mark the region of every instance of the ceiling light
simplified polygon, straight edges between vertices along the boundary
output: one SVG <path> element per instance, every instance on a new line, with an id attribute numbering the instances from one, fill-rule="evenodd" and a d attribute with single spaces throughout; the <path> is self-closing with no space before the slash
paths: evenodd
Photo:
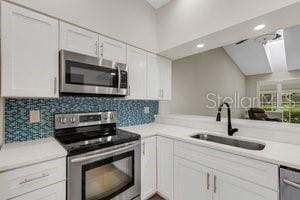
<path id="1" fill-rule="evenodd" d="M 197 48 L 202 48 L 206 45 L 202 44 L 199 44 L 198 43 Z"/>
<path id="2" fill-rule="evenodd" d="M 254 27 L 254 30 L 257 31 L 264 29 L 266 26 L 265 24 L 260 24 L 262 25 L 258 25 Z"/>

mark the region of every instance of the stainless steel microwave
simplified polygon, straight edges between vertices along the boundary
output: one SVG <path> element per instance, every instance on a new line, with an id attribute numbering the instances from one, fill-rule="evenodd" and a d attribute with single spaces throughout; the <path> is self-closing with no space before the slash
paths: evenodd
<path id="1" fill-rule="evenodd" d="M 60 93 L 63 95 L 92 95 L 99 96 L 97 95 L 106 96 L 126 96 L 128 91 L 128 69 L 126 64 L 115 62 L 113 61 L 72 52 L 64 50 L 60 50 Z"/>

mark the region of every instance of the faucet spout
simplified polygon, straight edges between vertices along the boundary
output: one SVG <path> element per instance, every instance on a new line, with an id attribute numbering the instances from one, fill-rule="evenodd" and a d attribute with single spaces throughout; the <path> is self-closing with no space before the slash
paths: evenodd
<path id="1" fill-rule="evenodd" d="M 228 125 L 228 134 L 229 136 L 233 136 L 234 133 L 238 131 L 238 129 L 236 128 L 232 128 L 231 119 L 231 114 L 230 105 L 226 102 L 224 102 L 219 106 L 217 115 L 216 120 L 216 121 L 220 122 L 218 121 L 221 121 L 221 112 L 224 105 L 226 105 L 227 109 L 227 113 Z"/>

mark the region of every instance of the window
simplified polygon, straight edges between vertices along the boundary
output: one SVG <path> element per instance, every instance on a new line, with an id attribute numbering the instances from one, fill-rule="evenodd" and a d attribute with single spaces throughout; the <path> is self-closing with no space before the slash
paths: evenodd
<path id="1" fill-rule="evenodd" d="M 271 91 L 269 92 L 262 92 L 260 95 L 260 104 L 261 108 L 262 108 L 266 111 L 276 111 L 277 109 L 277 93 L 273 91 L 273 92 Z"/>
<path id="2" fill-rule="evenodd" d="M 300 123 L 300 93 L 294 92 L 287 92 L 289 93 L 284 93 L 282 96 L 283 117 L 283 121 L 285 122 L 294 123 Z"/>
<path id="3" fill-rule="evenodd" d="M 295 79 L 293 80 L 286 80 L 278 82 L 272 81 L 268 82 L 262 82 L 258 83 L 258 87 L 259 101 L 260 101 L 259 106 L 265 110 L 268 116 L 274 115 L 270 117 L 277 118 L 281 118 L 283 122 L 292 123 L 300 123 L 300 79 Z"/>

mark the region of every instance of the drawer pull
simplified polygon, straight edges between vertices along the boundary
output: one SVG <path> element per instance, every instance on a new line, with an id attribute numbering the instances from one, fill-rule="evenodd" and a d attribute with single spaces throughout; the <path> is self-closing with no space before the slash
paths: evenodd
<path id="1" fill-rule="evenodd" d="M 18 184 L 22 185 L 30 182 L 37 180 L 50 176 L 50 174 L 46 173 L 44 173 L 40 176 L 29 179 L 26 178 Z"/>
<path id="2" fill-rule="evenodd" d="M 216 183 L 217 185 L 216 180 L 217 182 L 217 177 L 215 175 L 214 178 L 214 193 L 218 192 L 217 191 L 217 188 Z"/>
<path id="3" fill-rule="evenodd" d="M 210 190 L 210 175 L 211 174 L 207 173 L 207 190 Z"/>

